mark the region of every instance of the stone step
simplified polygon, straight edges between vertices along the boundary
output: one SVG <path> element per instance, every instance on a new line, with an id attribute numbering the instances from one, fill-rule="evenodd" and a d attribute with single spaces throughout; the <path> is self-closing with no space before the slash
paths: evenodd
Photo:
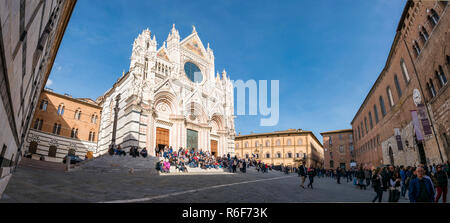
<path id="1" fill-rule="evenodd" d="M 20 167 L 27 167 L 41 169 L 50 170 L 61 171 L 65 171 L 66 167 L 66 165 L 62 163 L 58 163 L 46 161 L 36 160 L 31 159 L 27 158 L 24 158 L 20 161 L 19 166 Z"/>
<path id="2" fill-rule="evenodd" d="M 158 174 L 155 169 L 156 163 L 159 160 L 155 157 L 145 157 L 147 158 L 139 157 L 134 158 L 130 156 L 112 156 L 107 154 L 102 156 L 83 162 L 75 169 L 82 169 L 83 171 L 94 172 L 130 172 L 131 168 L 135 172 L 147 171 L 150 173 Z"/>

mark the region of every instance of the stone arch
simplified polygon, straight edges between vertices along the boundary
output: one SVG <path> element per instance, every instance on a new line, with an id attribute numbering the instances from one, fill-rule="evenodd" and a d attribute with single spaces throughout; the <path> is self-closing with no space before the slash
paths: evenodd
<path id="1" fill-rule="evenodd" d="M 177 106 L 175 106 L 176 104 L 176 96 L 171 93 L 167 91 L 160 91 L 162 92 L 158 92 L 155 96 L 154 104 L 154 108 L 158 111 L 170 114 L 177 114 L 178 112 Z"/>
<path id="2" fill-rule="evenodd" d="M 224 129 L 224 125 L 223 116 L 219 114 L 214 114 L 211 118 L 211 122 L 210 126 L 211 126 L 213 131 L 222 130 Z"/>
<path id="3" fill-rule="evenodd" d="M 394 156 L 392 148 L 392 147 L 389 143 L 388 148 L 388 154 L 390 162 L 391 165 L 395 165 L 394 162 Z"/>
<path id="4" fill-rule="evenodd" d="M 192 121 L 197 120 L 201 123 L 207 123 L 208 121 L 208 117 L 204 110 L 203 106 L 196 102 L 190 102 L 186 104 L 184 109 L 186 117 L 190 120 Z"/>

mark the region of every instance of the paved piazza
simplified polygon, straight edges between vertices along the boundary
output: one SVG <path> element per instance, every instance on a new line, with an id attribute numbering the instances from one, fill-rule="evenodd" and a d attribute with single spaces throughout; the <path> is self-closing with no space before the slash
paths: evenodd
<path id="1" fill-rule="evenodd" d="M 186 175 L 160 176 L 141 171 L 133 174 L 124 171 L 96 173 L 91 171 L 79 170 L 67 173 L 21 167 L 14 174 L 0 202 L 4 203 L 13 202 L 176 202 L 188 203 L 205 202 L 244 203 L 251 202 L 351 202 L 366 202 L 371 200 L 375 194 L 371 188 L 363 192 L 344 180 L 340 186 L 328 178 L 315 178 L 314 189 L 303 189 L 299 187 L 300 178 L 295 174 L 286 175 L 277 171 L 273 171 L 266 174 L 259 173 L 251 167 L 246 174 L 239 173 L 235 174 L 209 175 Z M 388 193 L 384 193 L 384 200 L 387 201 Z M 400 202 L 408 202 L 401 198 Z"/>

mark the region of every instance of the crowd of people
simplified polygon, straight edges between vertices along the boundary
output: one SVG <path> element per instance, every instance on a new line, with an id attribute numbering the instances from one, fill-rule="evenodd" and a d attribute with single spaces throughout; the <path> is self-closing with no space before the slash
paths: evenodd
<path id="1" fill-rule="evenodd" d="M 256 157 L 241 159 L 235 156 L 231 158 L 230 154 L 216 157 L 208 151 L 180 148 L 176 151 L 171 147 L 166 147 L 162 149 L 155 148 L 155 155 L 162 158 L 156 165 L 156 169 L 161 172 L 166 173 L 170 172 L 170 167 L 174 166 L 177 171 L 184 172 L 188 172 L 188 167 L 192 168 L 211 169 L 223 169 L 233 173 L 241 172 L 246 173 L 248 167 L 254 167 L 257 172 L 266 173 L 273 170 L 281 171 L 286 174 L 293 173 L 297 173 L 301 180 L 300 187 L 305 188 L 306 179 L 310 179 L 307 187 L 313 189 L 314 177 L 328 177 L 336 180 L 337 184 L 341 184 L 341 178 L 353 184 L 361 190 L 366 190 L 371 185 L 376 195 L 371 202 L 381 202 L 385 191 L 388 192 L 388 202 L 398 202 L 402 196 L 405 200 L 407 195 L 410 202 L 439 202 L 442 196 L 442 202 L 446 203 L 446 199 L 448 191 L 448 177 L 450 174 L 450 161 L 444 164 L 427 166 L 421 164 L 417 166 L 396 166 L 388 165 L 376 168 L 353 167 L 349 169 L 341 168 L 332 169 L 316 168 L 312 166 L 307 167 L 304 162 L 298 167 L 268 164 L 254 158 Z M 129 155 L 135 157 L 148 157 L 148 152 L 146 147 L 139 151 L 139 147 L 131 147 L 129 151 Z M 109 150 L 110 155 L 126 156 L 126 152 L 120 146 L 111 146 Z"/>
<path id="2" fill-rule="evenodd" d="M 358 168 L 352 168 L 348 170 L 344 168 L 331 169 L 325 171 L 325 176 L 336 179 L 338 185 L 341 183 L 341 177 L 345 177 L 347 182 L 351 182 L 361 190 L 366 190 L 371 184 L 376 194 L 371 202 L 381 202 L 383 197 L 384 192 L 388 192 L 388 202 L 398 202 L 402 196 L 406 200 L 406 195 L 411 202 L 439 202 L 442 196 L 442 202 L 446 203 L 446 199 L 448 190 L 448 176 L 450 173 L 450 162 L 444 164 L 436 165 L 435 164 L 428 166 L 421 164 L 416 167 L 410 166 L 396 166 L 388 165 L 376 168 L 364 168 L 361 166 Z"/>

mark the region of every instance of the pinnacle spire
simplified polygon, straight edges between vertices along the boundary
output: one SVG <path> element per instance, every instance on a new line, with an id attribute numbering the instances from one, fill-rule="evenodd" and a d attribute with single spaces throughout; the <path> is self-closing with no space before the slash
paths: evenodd
<path id="1" fill-rule="evenodd" d="M 192 33 L 197 33 L 196 29 L 194 25 L 192 25 L 193 28 Z"/>

